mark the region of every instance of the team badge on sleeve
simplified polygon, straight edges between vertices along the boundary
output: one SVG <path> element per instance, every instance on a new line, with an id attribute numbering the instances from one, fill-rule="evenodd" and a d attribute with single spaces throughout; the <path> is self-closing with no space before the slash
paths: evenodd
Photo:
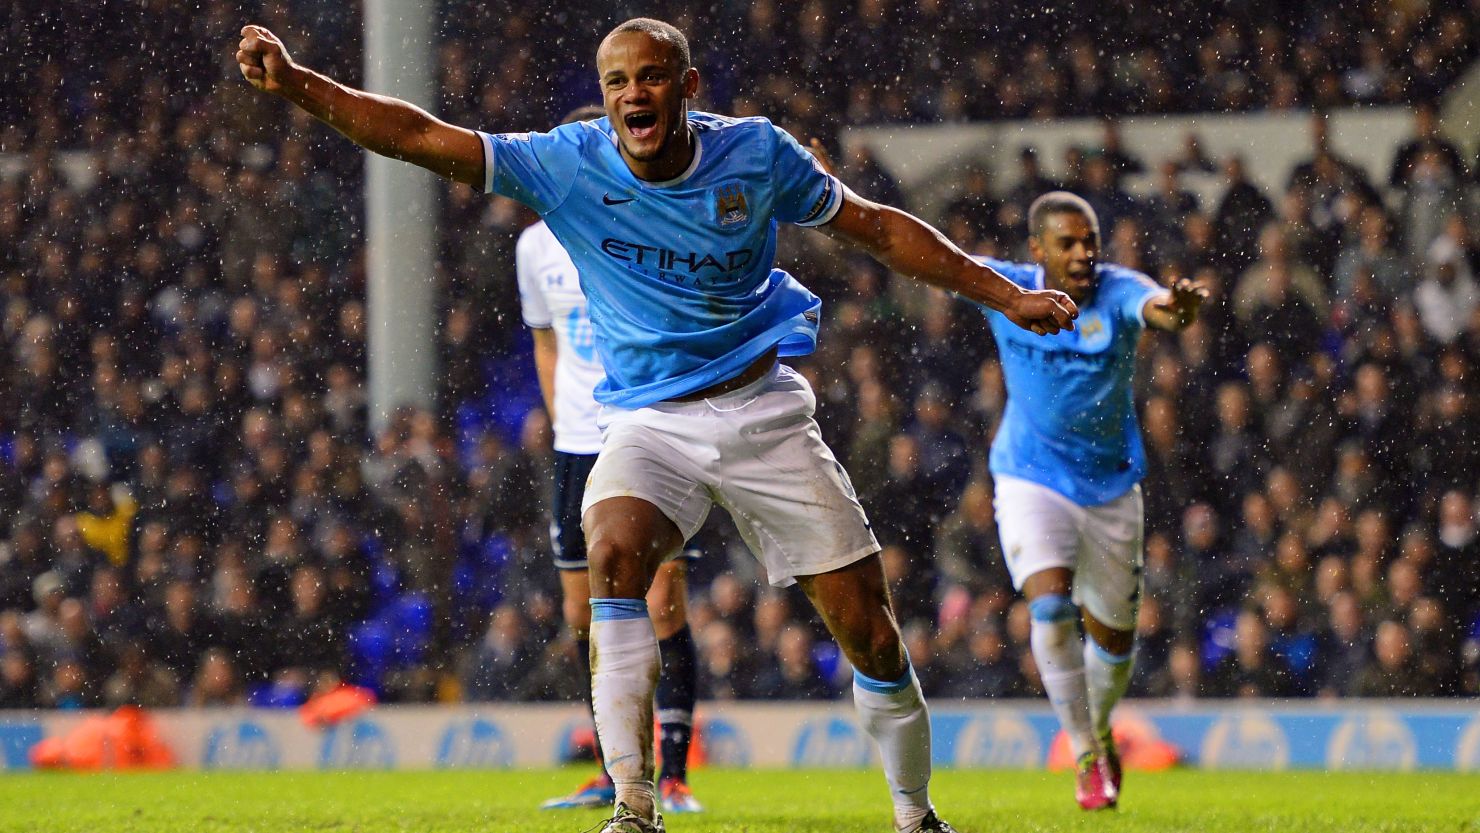
<path id="1" fill-rule="evenodd" d="M 721 227 L 737 227 L 746 224 L 750 218 L 747 200 L 742 186 L 737 183 L 728 183 L 714 189 L 716 218 Z"/>

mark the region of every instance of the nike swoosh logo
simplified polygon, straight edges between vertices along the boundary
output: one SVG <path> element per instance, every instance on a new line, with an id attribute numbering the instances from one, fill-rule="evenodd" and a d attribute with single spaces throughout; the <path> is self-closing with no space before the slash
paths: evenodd
<path id="1" fill-rule="evenodd" d="M 603 203 L 608 206 L 618 205 L 628 203 L 633 201 L 637 198 L 613 199 L 605 193 L 602 198 Z"/>

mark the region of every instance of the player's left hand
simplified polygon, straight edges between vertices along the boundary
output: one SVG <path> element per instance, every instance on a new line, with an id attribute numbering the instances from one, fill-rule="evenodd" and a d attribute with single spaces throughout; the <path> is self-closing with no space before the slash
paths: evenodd
<path id="1" fill-rule="evenodd" d="M 1073 321 L 1078 315 L 1077 306 L 1067 294 L 1056 290 L 1024 290 L 1008 307 L 1002 310 L 1003 314 L 1015 324 L 1038 335 L 1050 335 L 1074 329 Z"/>
<path id="2" fill-rule="evenodd" d="M 1180 278 L 1171 286 L 1171 298 L 1166 308 L 1178 319 L 1179 326 L 1189 326 L 1196 318 L 1202 304 L 1209 296 L 1209 291 L 1205 285 L 1188 278 Z"/>

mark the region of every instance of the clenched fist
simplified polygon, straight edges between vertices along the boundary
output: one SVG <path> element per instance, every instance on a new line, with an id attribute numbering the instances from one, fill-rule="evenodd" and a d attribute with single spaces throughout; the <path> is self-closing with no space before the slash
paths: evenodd
<path id="1" fill-rule="evenodd" d="M 260 90 L 276 93 L 281 91 L 286 83 L 288 74 L 294 67 L 280 39 L 264 27 L 249 24 L 241 30 L 242 38 L 235 56 L 241 73 L 251 85 Z"/>
<path id="2" fill-rule="evenodd" d="M 1078 316 L 1078 308 L 1066 293 L 1053 290 L 1023 291 L 1008 307 L 1002 310 L 1005 316 L 1019 326 L 1039 335 L 1049 335 L 1074 328 L 1073 320 Z"/>

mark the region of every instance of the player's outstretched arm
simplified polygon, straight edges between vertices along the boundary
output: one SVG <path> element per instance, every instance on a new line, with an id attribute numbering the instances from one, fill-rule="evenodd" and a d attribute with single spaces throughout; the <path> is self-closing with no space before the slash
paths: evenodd
<path id="1" fill-rule="evenodd" d="M 834 219 L 820 228 L 830 236 L 843 239 L 863 249 L 894 271 L 955 293 L 999 311 L 1016 324 L 1037 334 L 1052 334 L 1071 329 L 1079 311 L 1073 301 L 1063 292 L 1024 290 L 990 268 L 978 263 L 927 223 L 906 212 L 869 201 L 844 188 L 843 202 Z"/>
<path id="2" fill-rule="evenodd" d="M 483 185 L 483 151 L 481 141 L 472 131 L 445 123 L 420 108 L 405 101 L 355 90 L 292 62 L 280 39 L 264 27 L 249 24 L 242 29 L 236 57 L 241 73 L 253 87 L 287 99 L 363 147 L 381 155 L 407 161 L 454 180 L 476 186 Z"/>
<path id="3" fill-rule="evenodd" d="M 1166 331 L 1177 332 L 1191 325 L 1196 319 L 1202 303 L 1207 299 L 1209 293 L 1205 287 L 1187 278 L 1182 278 L 1175 282 L 1168 293 L 1157 296 L 1147 301 L 1143 309 L 1143 317 L 1149 327 Z"/>
<path id="4" fill-rule="evenodd" d="M 559 352 L 557 337 L 553 328 L 531 328 L 534 358 L 537 372 L 537 378 L 548 417 L 553 422 L 556 416 L 555 409 L 555 374 Z"/>

